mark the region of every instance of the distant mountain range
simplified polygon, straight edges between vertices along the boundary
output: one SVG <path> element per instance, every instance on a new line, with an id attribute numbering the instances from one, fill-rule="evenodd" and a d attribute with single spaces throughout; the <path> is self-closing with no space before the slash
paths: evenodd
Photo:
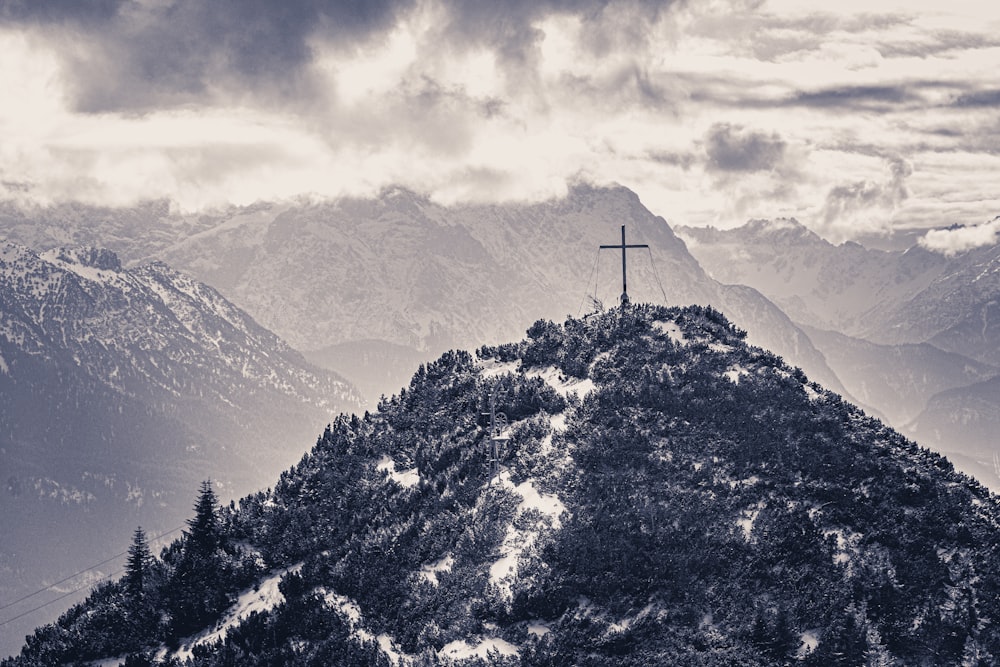
<path id="1" fill-rule="evenodd" d="M 701 264 L 717 280 L 753 286 L 782 307 L 804 329 L 854 398 L 875 408 L 905 434 L 952 456 L 956 463 L 996 489 L 1000 489 L 1000 467 L 993 462 L 994 453 L 1000 453 L 994 427 L 1000 420 L 1000 394 L 993 379 L 1000 375 L 1000 245 L 986 246 L 947 256 L 916 245 L 904 251 L 876 251 L 849 242 L 835 247 L 794 220 L 755 220 L 731 230 L 679 227 L 677 231 Z"/>
<path id="2" fill-rule="evenodd" d="M 992 455 L 959 424 L 1000 420 L 998 401 L 974 388 L 1000 372 L 997 306 L 1000 289 L 997 247 L 986 247 L 948 257 L 916 245 L 904 251 L 871 250 L 850 242 L 835 247 L 794 220 L 756 220 L 732 231 L 678 227 L 678 236 L 628 189 L 577 185 L 564 199 L 534 204 L 440 206 L 407 190 L 388 190 L 379 198 L 265 203 L 191 215 L 176 213 L 167 204 L 154 202 L 127 209 L 101 209 L 70 205 L 28 212 L 0 205 L 0 234 L 45 250 L 68 242 L 105 244 L 121 253 L 128 265 L 161 260 L 212 286 L 298 349 L 313 363 L 342 373 L 362 390 L 368 407 L 406 382 L 410 367 L 447 349 L 513 337 L 534 319 L 590 311 L 593 296 L 608 307 L 620 296 L 620 253 L 596 248 L 618 242 L 618 226 L 625 223 L 630 242 L 650 244 L 650 250 L 629 251 L 629 291 L 636 301 L 713 304 L 750 332 L 750 341 L 779 353 L 810 376 L 915 437 L 929 437 L 937 448 L 986 463 Z M 955 400 L 931 401 L 937 393 L 968 387 L 978 414 L 959 416 L 942 408 Z M 1000 489 L 1000 477 L 991 473 L 985 481 Z"/>
<path id="3" fill-rule="evenodd" d="M 212 478 L 223 495 L 236 497 L 260 486 L 300 456 L 303 444 L 341 411 L 358 409 L 362 403 L 353 388 L 340 377 L 308 364 L 300 355 L 211 288 L 158 262 L 124 269 L 114 252 L 91 247 L 57 248 L 40 253 L 10 242 L 0 244 L 0 471 L 0 600 L 8 601 L 110 555 L 108 545 L 120 543 L 140 523 L 154 533 L 181 524 L 200 480 Z M 0 621 L 45 599 L 38 598 L 5 612 Z"/>
<path id="4" fill-rule="evenodd" d="M 369 415 L 338 418 L 272 489 L 246 497 L 234 508 L 218 508 L 203 490 L 188 532 L 156 558 L 136 559 L 123 580 L 101 586 L 54 624 L 39 629 L 7 667 L 84 663 L 208 667 L 231 665 L 593 665 L 988 665 L 1000 658 L 1000 533 L 997 498 L 937 455 L 918 447 L 764 350 L 745 345 L 744 334 L 709 307 L 667 308 L 642 305 L 533 325 L 521 341 L 448 354 L 418 369 L 406 387 Z M 510 421 L 499 433 L 481 415 L 493 396 Z"/>
<path id="5" fill-rule="evenodd" d="M 160 259 L 214 287 L 316 362 L 360 370 L 351 380 L 369 389 L 369 402 L 400 387 L 414 359 L 430 359 L 446 349 L 511 338 L 536 318 L 561 316 L 591 308 L 588 294 L 614 306 L 621 294 L 621 254 L 608 250 L 598 258 L 598 245 L 619 242 L 618 226 L 625 223 L 631 242 L 650 244 L 650 251 L 631 252 L 629 293 L 637 301 L 713 304 L 750 331 L 750 341 L 778 352 L 833 390 L 848 393 L 803 332 L 757 290 L 723 285 L 709 278 L 664 221 L 646 209 L 635 194 L 624 188 L 597 188 L 583 185 L 573 188 L 565 199 L 529 205 L 492 205 L 440 206 L 406 190 L 393 190 L 374 200 L 343 200 L 331 203 L 265 204 L 196 216 L 182 216 L 151 204 L 125 213 L 71 207 L 45 212 L 46 224 L 28 225 L 22 213 L 0 213 L 0 230 L 38 248 L 64 242 L 67 237 L 86 242 L 98 236 L 133 260 Z M 358 359 L 374 360 L 399 360 L 391 373 Z M 144 225 L 147 231 L 139 241 L 135 231 Z"/>

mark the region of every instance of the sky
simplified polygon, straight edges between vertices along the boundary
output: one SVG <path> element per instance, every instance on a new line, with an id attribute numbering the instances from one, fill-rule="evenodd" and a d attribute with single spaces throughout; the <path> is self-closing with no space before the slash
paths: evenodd
<path id="1" fill-rule="evenodd" d="M 0 199 L 31 206 L 73 201 L 124 207 L 143 200 L 167 198 L 182 212 L 294 197 L 375 196 L 386 187 L 404 186 L 442 203 L 532 201 L 560 197 L 575 181 L 625 185 L 671 224 L 734 227 L 752 218 L 794 217 L 832 241 L 918 229 L 967 225 L 966 230 L 940 231 L 923 242 L 943 249 L 998 240 L 1000 203 L 1000 4 L 994 0 L 845 0 L 817 2 L 808 0 L 270 0 L 0 0 Z"/>

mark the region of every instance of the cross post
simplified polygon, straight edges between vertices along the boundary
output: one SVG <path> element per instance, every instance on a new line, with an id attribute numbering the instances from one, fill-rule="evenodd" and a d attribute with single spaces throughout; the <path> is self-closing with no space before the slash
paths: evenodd
<path id="1" fill-rule="evenodd" d="M 648 244 L 626 244 L 625 233 L 625 225 L 621 225 L 621 245 L 601 245 L 599 249 L 621 249 L 622 255 L 622 275 L 623 291 L 621 297 L 622 306 L 628 306 L 630 302 L 627 293 L 626 253 L 627 248 L 649 248 Z"/>

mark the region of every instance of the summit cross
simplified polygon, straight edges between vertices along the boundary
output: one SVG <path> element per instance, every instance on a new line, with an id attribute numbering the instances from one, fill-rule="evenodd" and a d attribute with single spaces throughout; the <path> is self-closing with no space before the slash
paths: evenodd
<path id="1" fill-rule="evenodd" d="M 627 293 L 626 253 L 626 250 L 630 248 L 649 248 L 648 244 L 626 244 L 625 233 L 625 225 L 621 225 L 621 245 L 601 245 L 599 249 L 621 249 L 622 255 L 622 275 L 623 291 L 621 297 L 622 306 L 627 306 L 630 302 Z"/>

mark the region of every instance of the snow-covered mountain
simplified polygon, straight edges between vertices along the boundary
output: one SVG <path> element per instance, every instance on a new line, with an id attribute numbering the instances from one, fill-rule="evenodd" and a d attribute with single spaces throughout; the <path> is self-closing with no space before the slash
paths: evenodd
<path id="1" fill-rule="evenodd" d="M 744 334 L 713 309 L 636 306 L 554 323 L 537 321 L 520 342 L 449 353 L 419 369 L 403 392 L 381 402 L 377 413 L 336 419 L 307 454 L 271 488 L 221 510 L 203 489 L 187 534 L 156 558 L 137 558 L 124 580 L 98 587 L 88 601 L 34 634 L 10 667 L 83 663 L 215 667 L 230 665 L 587 665 L 595 667 L 626 665 L 989 665 L 1000 657 L 1000 534 L 998 498 L 932 454 L 823 389 L 771 353 L 745 345 Z M 499 433 L 481 416 L 493 397 L 510 421 Z"/>
<path id="2" fill-rule="evenodd" d="M 108 544 L 118 542 L 140 523 L 153 531 L 174 527 L 186 514 L 191 493 L 201 479 L 213 478 L 226 496 L 236 496 L 261 485 L 300 456 L 304 441 L 342 410 L 355 410 L 361 403 L 353 388 L 336 375 L 315 367 L 209 287 L 158 262 L 124 270 L 115 252 L 89 247 L 52 249 L 40 254 L 19 244 L 0 244 L 0 468 L 4 487 L 0 491 L 0 599 L 7 600 L 109 555 Z"/>

